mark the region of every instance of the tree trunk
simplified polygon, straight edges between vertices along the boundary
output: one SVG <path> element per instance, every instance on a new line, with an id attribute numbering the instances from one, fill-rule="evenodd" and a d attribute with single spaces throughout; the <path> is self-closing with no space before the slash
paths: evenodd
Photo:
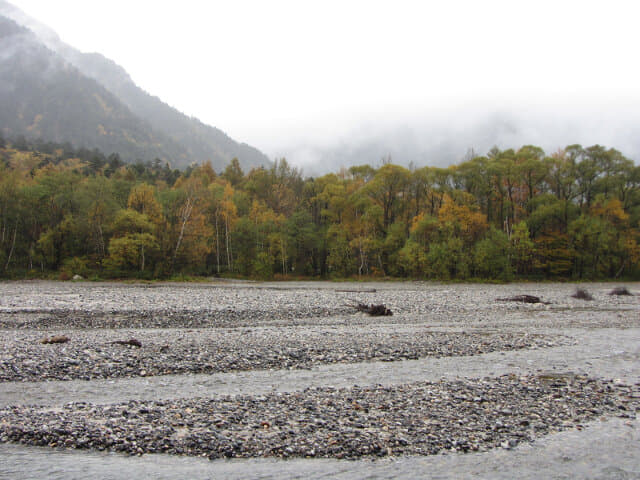
<path id="1" fill-rule="evenodd" d="M 181 210 L 181 217 L 182 223 L 180 232 L 179 237 L 177 241 L 172 260 L 172 270 L 176 260 L 179 249 L 184 237 L 184 233 L 186 225 L 191 215 L 193 208 L 193 204 L 190 197 L 188 198 L 186 204 Z"/>
<path id="2" fill-rule="evenodd" d="M 14 250 L 16 240 L 17 230 L 17 221 L 14 230 L 13 238 L 11 247 L 7 260 L 5 267 L 5 271 L 7 271 L 9 267 L 10 261 L 11 261 Z"/>
<path id="3" fill-rule="evenodd" d="M 366 252 L 364 252 L 362 240 L 360 238 L 359 241 L 359 247 L 360 261 L 359 272 L 359 276 L 361 276 L 366 263 Z"/>
<path id="4" fill-rule="evenodd" d="M 106 250 L 104 241 L 104 237 L 102 229 L 100 224 L 97 224 L 96 226 L 97 240 L 96 244 L 97 250 L 99 254 L 102 258 L 104 258 L 106 254 Z"/>
<path id="5" fill-rule="evenodd" d="M 286 275 L 286 259 L 284 239 L 281 236 L 281 251 L 282 261 L 283 275 Z"/>
<path id="6" fill-rule="evenodd" d="M 216 251 L 217 271 L 218 276 L 220 273 L 220 252 L 219 237 L 218 216 L 216 211 L 215 220 L 215 224 L 216 246 Z"/>
<path id="7" fill-rule="evenodd" d="M 228 218 L 225 217 L 225 242 L 227 261 L 227 266 L 229 271 L 231 271 L 231 264 L 232 262 L 230 250 L 229 233 L 229 225 Z"/>

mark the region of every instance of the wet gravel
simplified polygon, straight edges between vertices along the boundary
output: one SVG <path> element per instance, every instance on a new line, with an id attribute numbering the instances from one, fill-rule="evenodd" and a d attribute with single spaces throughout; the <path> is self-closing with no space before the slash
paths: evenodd
<path id="1" fill-rule="evenodd" d="M 292 393 L 276 393 L 260 396 L 225 396 L 213 399 L 199 398 L 167 402 L 153 401 L 133 401 L 115 405 L 69 404 L 60 409 L 16 406 L 0 410 L 0 441 L 15 441 L 39 446 L 86 448 L 124 452 L 131 454 L 158 453 L 205 456 L 210 458 L 272 456 L 356 458 L 366 456 L 378 456 L 480 451 L 498 447 L 510 449 L 522 442 L 529 442 L 540 436 L 570 428 L 582 429 L 584 423 L 605 413 L 633 419 L 640 408 L 640 389 L 581 376 L 555 374 L 543 376 L 504 376 L 479 380 L 428 383 L 424 382 L 388 387 L 314 388 Z"/>
<path id="2" fill-rule="evenodd" d="M 128 480 L 135 478 L 208 480 L 222 478 L 226 480 L 245 480 L 249 478 L 265 480 L 299 479 L 314 480 L 351 480 L 356 479 L 379 480 L 413 480 L 420 478 L 470 480 L 486 479 L 491 480 L 523 480 L 612 479 L 625 480 L 640 478 L 640 419 L 633 420 L 610 417 L 605 420 L 590 422 L 583 430 L 572 429 L 539 438 L 534 443 L 523 443 L 510 450 L 499 448 L 462 455 L 421 455 L 353 460 L 347 461 L 328 458 L 288 458 L 285 462 L 280 457 L 227 459 L 211 461 L 206 458 L 158 454 L 135 456 L 104 451 L 77 450 L 27 446 L 16 444 L 0 444 L 0 478 L 31 480 L 84 480 L 88 478 L 103 478 L 111 480 Z"/>
<path id="3" fill-rule="evenodd" d="M 476 332 L 435 332 L 425 327 L 402 328 L 383 326 L 371 326 L 365 331 L 353 327 L 327 328 L 316 327 L 267 329 L 137 330 L 80 330 L 59 332 L 71 339 L 65 344 L 42 344 L 43 332 L 6 331 L 0 340 L 0 382 L 17 381 L 89 379 L 193 373 L 208 373 L 258 369 L 309 368 L 316 365 L 334 363 L 354 363 L 366 361 L 396 361 L 432 357 L 467 356 L 499 351 L 548 347 L 571 343 L 566 337 L 522 333 Z M 141 347 L 116 344 L 133 338 L 141 343 Z"/>
<path id="4" fill-rule="evenodd" d="M 640 403 L 637 348 L 630 339 L 620 349 L 606 336 L 638 338 L 640 296 L 608 296 L 615 284 L 587 284 L 593 302 L 571 298 L 575 284 L 449 285 L 424 283 L 353 285 L 311 282 L 284 284 L 221 283 L 198 285 L 138 285 L 42 282 L 0 282 L 0 386 L 9 390 L 0 410 L 0 442 L 141 454 L 162 453 L 210 457 L 328 457 L 333 459 L 508 450 L 558 431 L 588 429 L 591 421 L 614 416 L 634 422 Z M 374 318 L 356 313 L 347 303 L 384 304 L 395 313 L 392 317 Z M 524 294 L 537 295 L 550 304 L 519 304 L 495 299 Z M 65 344 L 42 344 L 39 340 L 57 335 L 70 337 Z M 43 399 L 51 388 L 55 398 L 29 407 L 30 398 Z M 134 338 L 140 342 L 140 347 L 115 344 Z M 629 291 L 638 294 L 640 285 L 630 284 Z M 218 388 L 208 388 L 209 382 L 223 382 Z M 578 374 L 570 373 L 574 357 Z M 137 387 L 141 394 L 126 394 Z M 547 367 L 554 372 L 539 375 Z"/>

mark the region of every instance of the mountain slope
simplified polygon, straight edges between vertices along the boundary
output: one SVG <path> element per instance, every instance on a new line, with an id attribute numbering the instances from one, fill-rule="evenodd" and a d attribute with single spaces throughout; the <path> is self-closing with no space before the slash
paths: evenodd
<path id="1" fill-rule="evenodd" d="M 269 164 L 268 158 L 257 149 L 246 144 L 236 142 L 218 129 L 204 124 L 197 119 L 186 116 L 163 102 L 159 98 L 150 95 L 138 87 L 121 67 L 99 54 L 84 54 L 77 52 L 69 53 L 68 60 L 86 75 L 99 81 L 137 115 L 148 120 L 153 128 L 168 135 L 175 141 L 185 146 L 190 157 L 201 158 L 218 157 L 226 159 L 225 163 L 235 157 L 241 159 L 242 166 L 250 167 Z"/>
<path id="2" fill-rule="evenodd" d="M 31 32 L 5 17 L 0 17 L 0 108 L 0 125 L 5 136 L 13 137 L 21 134 L 31 138 L 40 138 L 57 142 L 68 141 L 74 145 L 100 149 L 106 152 L 117 152 L 128 160 L 160 158 L 171 160 L 175 158 L 186 158 L 186 151 L 168 138 L 154 134 L 150 126 L 131 113 L 116 97 L 95 81 L 85 76 L 58 55 L 47 48 Z"/>
<path id="3" fill-rule="evenodd" d="M 210 159 L 215 169 L 222 169 L 232 158 L 237 157 L 244 168 L 268 164 L 268 158 L 255 148 L 235 141 L 219 130 L 181 113 L 136 86 L 124 69 L 99 54 L 85 54 L 65 44 L 52 30 L 30 18 L 9 3 L 0 0 L 0 15 L 5 15 L 0 22 L 0 105 L 0 127 L 5 135 L 23 134 L 34 138 L 39 136 L 47 140 L 68 141 L 77 146 L 96 147 L 107 152 L 117 151 L 125 160 L 151 160 L 158 157 L 178 167 Z"/>

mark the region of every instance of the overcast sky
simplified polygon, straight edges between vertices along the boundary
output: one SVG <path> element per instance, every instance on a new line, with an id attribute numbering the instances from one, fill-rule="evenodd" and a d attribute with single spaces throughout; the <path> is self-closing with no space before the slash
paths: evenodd
<path id="1" fill-rule="evenodd" d="M 85 52 L 98 51 L 123 66 L 138 85 L 171 105 L 273 155 L 286 145 L 309 141 L 328 142 L 353 130 L 388 126 L 457 121 L 489 110 L 547 112 L 552 116 L 570 107 L 589 115 L 614 107 L 626 111 L 640 99 L 640 64 L 638 60 L 640 1 L 408 1 L 256 0 L 203 1 L 123 0 L 8 0 L 58 32 L 62 40 Z"/>

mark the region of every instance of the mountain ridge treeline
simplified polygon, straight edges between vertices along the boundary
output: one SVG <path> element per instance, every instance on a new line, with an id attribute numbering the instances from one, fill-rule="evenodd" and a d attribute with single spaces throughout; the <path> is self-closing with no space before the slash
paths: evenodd
<path id="1" fill-rule="evenodd" d="M 477 278 L 508 280 L 516 278 L 592 279 L 599 278 L 640 278 L 640 168 L 616 150 L 597 145 L 586 148 L 574 144 L 549 156 L 533 145 L 507 151 L 494 148 L 489 153 L 446 168 L 426 167 L 410 170 L 386 161 L 379 169 L 365 164 L 315 178 L 305 178 L 283 158 L 268 168 L 255 168 L 245 174 L 236 158 L 219 173 L 208 162 L 179 172 L 158 161 L 126 165 L 118 156 L 56 144 L 34 144 L 22 138 L 11 142 L 0 138 L 0 275 L 7 277 L 51 275 L 114 278 L 165 278 L 172 275 L 227 275 L 265 279 L 272 278 L 383 276 L 446 280 Z"/>

